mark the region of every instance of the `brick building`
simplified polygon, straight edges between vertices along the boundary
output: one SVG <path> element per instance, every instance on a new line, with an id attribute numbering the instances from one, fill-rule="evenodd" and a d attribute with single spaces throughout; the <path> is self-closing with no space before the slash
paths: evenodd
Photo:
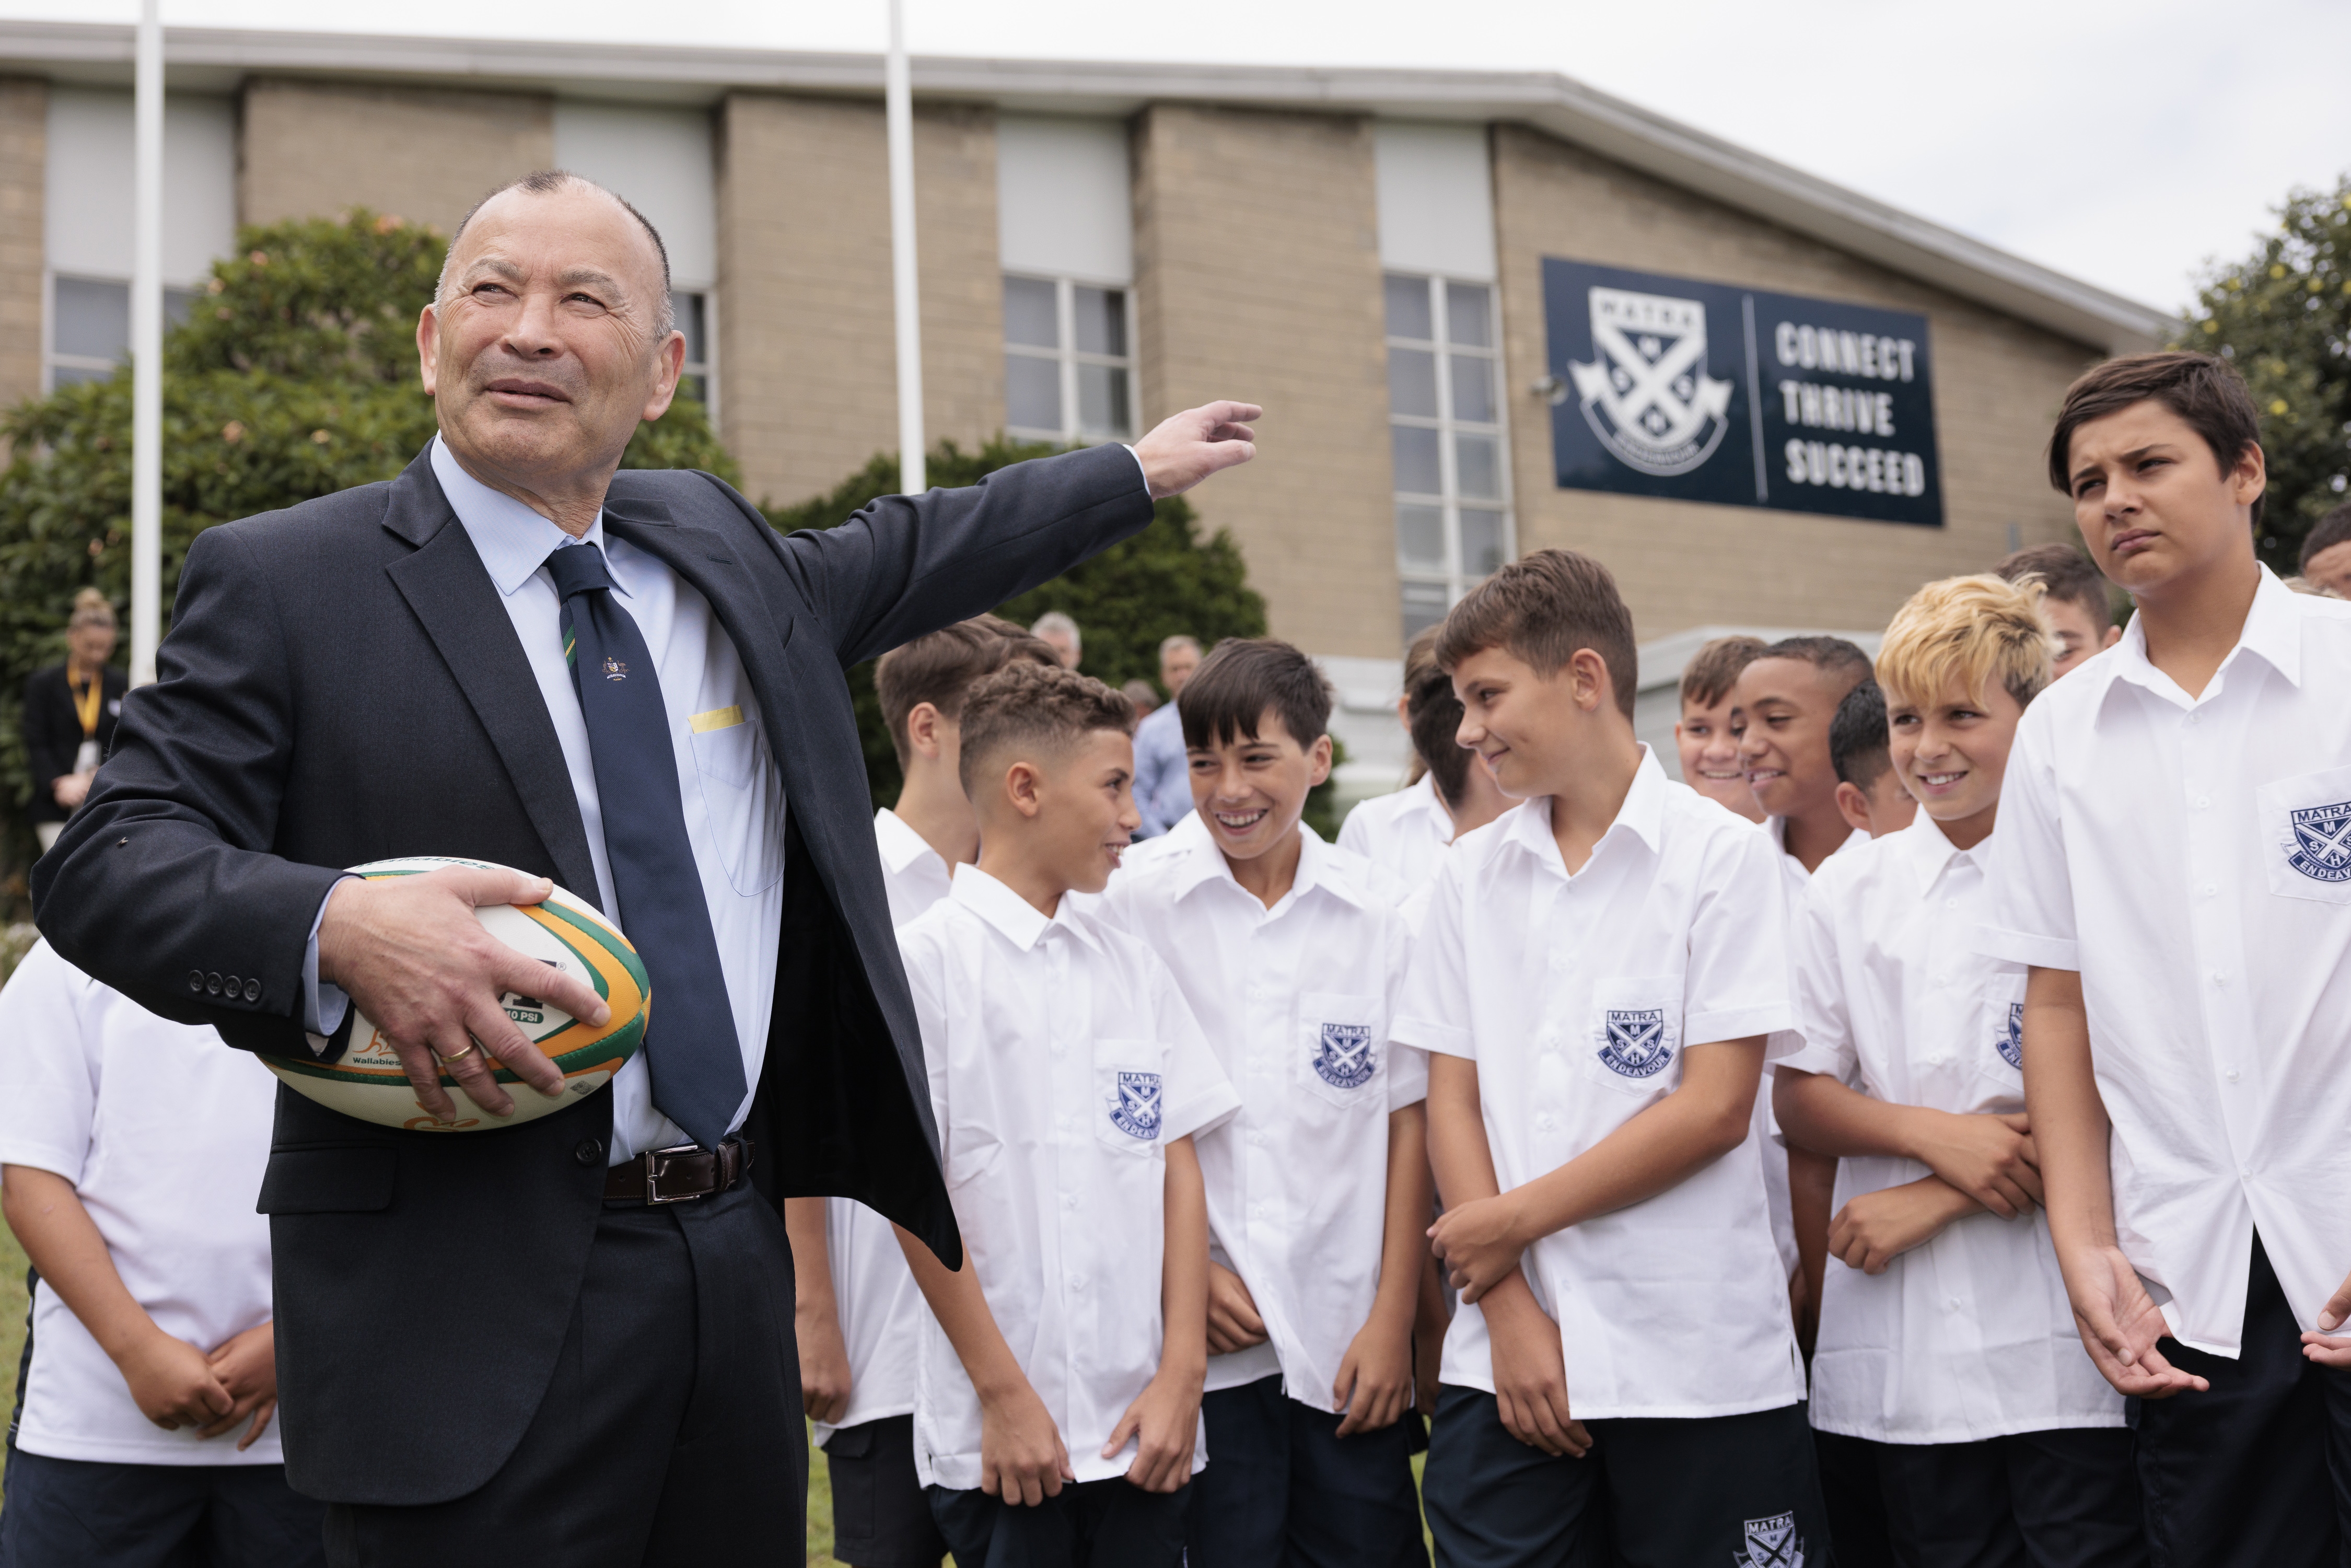
<path id="1" fill-rule="evenodd" d="M 2090 361 L 2155 341 L 2159 314 L 1550 74 L 1269 68 L 917 59 L 915 168 L 927 429 L 933 438 L 1114 439 L 1213 395 L 1265 403 L 1260 460 L 1205 494 L 1205 519 L 1238 539 L 1278 632 L 1323 657 L 1342 689 L 1356 791 L 1388 786 L 1403 753 L 1387 709 L 1404 639 L 1500 559 L 1550 544 L 1591 549 L 1617 571 L 1646 639 L 1644 731 L 1653 731 L 1679 661 L 1708 628 L 1875 628 L 1920 580 L 1983 567 L 2017 544 L 2069 537 L 2069 513 L 2041 476 L 2041 445 L 2063 386 Z M 234 246 L 235 226 L 362 205 L 449 227 L 486 186 L 541 166 L 568 166 L 622 192 L 664 232 L 695 373 L 754 496 L 789 503 L 824 490 L 896 440 L 887 187 L 877 57 L 175 28 L 168 33 L 166 285 L 188 290 Z M 129 28 L 0 21 L 0 403 L 110 369 L 127 343 L 131 244 Z"/>

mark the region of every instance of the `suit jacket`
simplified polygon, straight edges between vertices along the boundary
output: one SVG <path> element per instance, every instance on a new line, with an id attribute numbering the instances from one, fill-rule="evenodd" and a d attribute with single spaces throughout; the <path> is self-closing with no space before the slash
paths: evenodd
<path id="1" fill-rule="evenodd" d="M 60 954 L 164 1017 L 214 1025 L 234 1047 L 304 1057 L 302 963 L 311 924 L 340 868 L 392 855 L 451 854 L 505 863 L 596 896 L 588 843 L 554 727 L 496 589 L 422 455 L 398 477 L 204 531 L 189 552 L 156 684 L 131 694 L 106 770 L 33 879 L 37 920 Z M 739 495 L 706 473 L 623 471 L 612 480 L 606 530 L 659 558 L 705 597 L 742 658 L 787 795 L 785 880 L 776 998 L 747 1132 L 759 1142 L 755 1175 L 767 1197 L 842 1194 L 903 1223 L 954 1266 L 961 1247 L 939 1171 L 920 1042 L 892 929 L 845 666 L 998 603 L 1145 526 L 1152 507 L 1134 456 L 1114 446 L 1013 465 L 971 488 L 879 500 L 838 528 L 779 537 Z M 281 1088 L 261 1210 L 271 1215 L 283 1430 L 291 1484 L 325 1500 L 416 1505 L 465 1495 L 487 1480 L 517 1443 L 549 1383 L 597 1225 L 611 1124 L 606 1093 L 521 1126 L 455 1135 L 364 1124 Z"/>
<path id="2" fill-rule="evenodd" d="M 52 788 L 55 779 L 72 773 L 80 745 L 85 738 L 65 664 L 38 670 L 27 679 L 22 713 L 23 735 L 33 788 L 26 817 L 33 823 L 64 821 L 68 814 L 57 801 Z M 103 755 L 110 746 L 117 723 L 118 705 L 127 691 L 127 674 L 110 665 L 100 673 L 101 699 L 96 736 Z"/>

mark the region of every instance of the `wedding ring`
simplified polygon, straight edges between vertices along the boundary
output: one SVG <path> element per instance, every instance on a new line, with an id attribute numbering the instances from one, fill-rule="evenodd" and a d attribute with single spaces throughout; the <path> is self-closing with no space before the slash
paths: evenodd
<path id="1" fill-rule="evenodd" d="M 469 1042 L 465 1049 L 454 1055 L 443 1056 L 436 1052 L 436 1060 L 444 1069 L 453 1067 L 475 1053 L 478 1049 L 477 1043 Z"/>

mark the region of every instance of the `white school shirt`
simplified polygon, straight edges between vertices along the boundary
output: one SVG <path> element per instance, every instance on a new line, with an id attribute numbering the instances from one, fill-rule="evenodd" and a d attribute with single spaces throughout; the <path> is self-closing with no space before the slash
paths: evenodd
<path id="1" fill-rule="evenodd" d="M 1804 1047 L 1775 1065 L 1836 1079 L 1879 1101 L 1968 1115 L 2023 1111 L 2021 1030 L 2026 968 L 1971 951 L 1971 937 L 1988 908 L 1983 868 L 1991 842 L 1958 851 L 1924 810 L 1907 830 L 1838 852 L 1814 875 L 1794 918 L 1798 1019 Z M 1811 1420 L 1817 1429 L 1889 1443 L 1964 1443 L 2015 1433 L 2123 1424 L 2123 1404 L 2083 1351 L 2042 1209 L 2011 1220 L 1974 1212 L 1874 1276 L 1830 1260 L 1812 1371 Z M 1899 1157 L 1848 1156 L 1840 1161 L 1834 1204 L 1932 1175 L 1926 1164 Z"/>
<path id="2" fill-rule="evenodd" d="M 1430 879 L 1455 836 L 1452 821 L 1436 792 L 1433 776 L 1427 774 L 1404 789 L 1363 800 L 1352 810 L 1341 826 L 1337 846 L 1379 865 L 1414 888 Z"/>
<path id="3" fill-rule="evenodd" d="M 817 1443 L 822 1448 L 835 1430 L 913 1412 L 915 1396 L 915 1352 L 926 1310 L 890 1221 L 855 1200 L 834 1196 L 827 1200 L 827 1244 L 837 1312 L 851 1374 L 849 1403 L 838 1423 L 814 1422 Z M 875 833 L 893 926 L 902 926 L 947 894 L 953 875 L 950 866 L 921 835 L 886 807 L 876 812 Z"/>
<path id="4" fill-rule="evenodd" d="M 1165 967 L 1144 943 L 1062 901 L 1050 920 L 999 881 L 969 864 L 956 873 L 949 895 L 898 933 L 925 1050 L 946 1179 L 968 1257 L 998 1327 L 1055 1422 L 1079 1482 L 1123 1477 L 1134 1460 L 1133 1442 L 1109 1460 L 1099 1454 L 1120 1418 L 1154 1376 L 1162 1359 L 1165 1144 L 1216 1126 L 1240 1102 Z M 981 1414 L 977 1397 L 942 1327 L 925 1315 L 917 1375 L 914 1458 L 922 1483 L 967 1490 L 980 1485 Z M 1205 1437 L 1196 1433 L 1194 1472 L 1206 1465 Z"/>
<path id="5" fill-rule="evenodd" d="M 1680 1084 L 1682 1046 L 1777 1034 L 1792 1025 L 1784 902 L 1770 841 L 1749 823 L 1667 777 L 1647 747 L 1620 812 L 1581 871 L 1568 874 L 1552 836 L 1548 798 L 1531 799 L 1457 841 L 1439 869 L 1393 1033 L 1398 1040 L 1477 1062 L 1484 1125 L 1500 1186 L 1507 1192 L 1568 1163 Z M 1578 1417 L 1704 1417 L 1786 1406 L 1805 1393 L 1781 1266 L 1769 1232 L 1758 1138 L 1752 1136 L 1666 1192 L 1537 1240 L 1522 1262 L 1537 1300 L 1560 1325 L 1569 1397 Z M 1491 1391 L 1494 1385 L 1482 1312 L 1463 1305 L 1446 1337 L 1441 1380 Z"/>
<path id="6" fill-rule="evenodd" d="M 212 1028 L 169 1022 L 77 970 L 42 941 L 33 946 L 0 993 L 0 1163 L 47 1170 L 73 1184 L 128 1291 L 163 1333 L 207 1352 L 273 1317 L 268 1220 L 255 1211 L 270 1146 L 277 1080 L 251 1053 L 226 1048 Z M 278 1418 L 243 1453 L 235 1448 L 249 1422 L 211 1440 L 155 1427 L 139 1410 L 119 1369 L 45 1280 L 35 1289 L 31 1350 L 16 1443 L 28 1452 L 68 1460 L 179 1466 L 241 1466 L 282 1464 Z"/>
<path id="7" fill-rule="evenodd" d="M 1287 1397 L 1337 1414 L 1332 1390 L 1345 1352 L 1368 1318 L 1378 1288 L 1385 1216 L 1389 1113 L 1426 1099 L 1427 1065 L 1421 1051 L 1392 1047 L 1388 1029 L 1409 956 L 1409 935 L 1377 868 L 1303 828 L 1294 885 L 1270 909 L 1239 884 L 1196 812 L 1165 837 L 1169 848 L 1142 868 L 1115 875 L 1103 900 L 1105 915 L 1163 957 L 1240 1097 L 1239 1113 L 1196 1140 L 1207 1197 L 1213 1258 L 1239 1274 L 1267 1326 L 1269 1343 L 1208 1359 L 1207 1390 L 1236 1387 L 1280 1374 Z"/>
<path id="8" fill-rule="evenodd" d="M 2118 1242 L 2183 1344 L 2231 1358 L 2240 1351 L 2252 1244 L 2256 1228 L 2298 1322 L 2306 1331 L 2351 1267 L 2351 603 L 2292 593 L 2265 569 L 2240 639 L 2199 699 L 2148 663 L 2141 621 L 2135 619 L 2118 643 L 2038 696 L 2022 718 L 2005 776 L 1989 920 L 1977 936 L 1985 951 L 2023 964 L 2081 973 L 2097 1084 L 2112 1125 L 2110 1164 Z"/>

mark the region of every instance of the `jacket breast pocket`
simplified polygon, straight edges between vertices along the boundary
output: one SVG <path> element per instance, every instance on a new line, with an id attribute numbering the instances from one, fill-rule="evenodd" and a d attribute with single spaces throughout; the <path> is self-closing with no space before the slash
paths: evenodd
<path id="1" fill-rule="evenodd" d="M 1152 1155 L 1160 1150 L 1164 1109 L 1165 1044 L 1152 1040 L 1109 1038 L 1097 1040 L 1094 1049 L 1094 1083 L 1097 1102 L 1092 1113 L 1096 1139 L 1102 1145 L 1124 1155 Z"/>
<path id="2" fill-rule="evenodd" d="M 1296 1027 L 1300 1039 L 1293 1059 L 1297 1081 L 1312 1095 L 1343 1110 L 1373 1104 L 1384 1113 L 1386 1039 L 1380 998 L 1368 995 L 1306 992 L 1300 997 Z"/>
<path id="3" fill-rule="evenodd" d="M 737 706 L 693 716 L 691 743 L 709 825 L 733 889 L 746 897 L 763 892 L 780 877 L 783 863 L 781 781 L 770 759 L 757 716 Z"/>
<path id="4" fill-rule="evenodd" d="M 2269 888 L 2273 894 L 2335 905 L 2351 904 L 2351 768 L 2336 768 L 2273 781 L 2256 789 L 2256 806 Z"/>
<path id="5" fill-rule="evenodd" d="M 1583 1076 L 1619 1093 L 1640 1096 L 1671 1092 L 1680 1082 L 1682 982 L 1676 977 L 1603 979 L 1594 986 L 1589 1022 L 1579 1053 Z"/>
<path id="6" fill-rule="evenodd" d="M 376 1212 L 390 1207 L 396 1185 L 397 1154 L 392 1148 L 377 1145 L 298 1145 L 274 1148 L 268 1159 L 256 1210 L 266 1215 Z"/>

